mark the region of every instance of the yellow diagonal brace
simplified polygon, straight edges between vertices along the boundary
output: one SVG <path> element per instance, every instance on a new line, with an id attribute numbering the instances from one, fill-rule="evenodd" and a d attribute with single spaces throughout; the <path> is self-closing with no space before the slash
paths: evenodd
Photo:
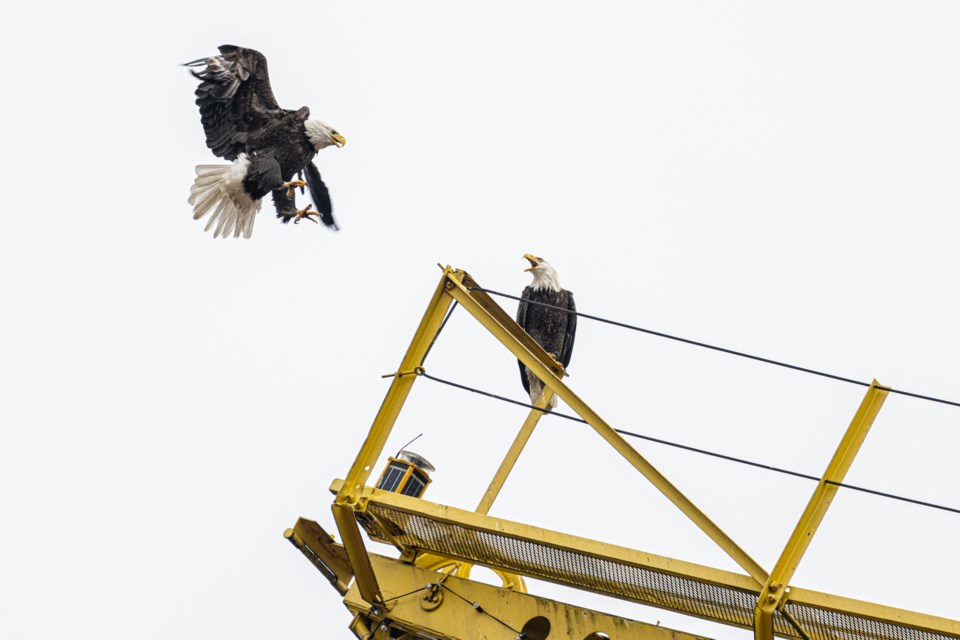
<path id="1" fill-rule="evenodd" d="M 535 428 L 554 394 L 549 388 L 545 388 L 535 404 L 537 408 L 531 409 L 521 428 L 476 509 L 476 513 L 487 514 L 498 495 Z M 519 575 L 494 569 L 494 571 L 502 578 L 505 588 L 526 592 L 525 580 Z M 452 574 L 464 578 L 470 578 L 472 564 L 443 559 L 441 566 L 453 565 Z M 417 558 L 417 566 L 430 567 L 437 557 L 427 554 Z"/>
<path id="2" fill-rule="evenodd" d="M 873 380 L 848 428 L 774 568 L 760 595 L 755 613 L 755 633 L 757 640 L 771 640 L 773 636 L 773 613 L 784 601 L 785 588 L 789 583 L 838 490 L 837 484 L 843 481 L 884 402 L 890 391 Z"/>
<path id="3" fill-rule="evenodd" d="M 519 432 L 487 489 L 476 510 L 477 513 L 487 514 L 496 498 L 543 414 L 542 409 L 546 407 L 554 394 L 551 389 L 546 388 L 535 405 L 540 408 L 531 409 Z"/>
<path id="4" fill-rule="evenodd" d="M 463 277 L 454 282 L 449 292 L 460 300 L 457 293 L 468 295 L 475 310 L 481 310 L 484 316 L 493 321 L 491 326 L 483 325 L 502 342 L 499 333 L 508 335 L 522 347 L 527 353 L 536 359 L 541 366 L 547 368 L 554 377 L 562 378 L 565 374 L 563 367 L 549 354 L 524 330 L 518 325 L 514 319 L 487 294 L 481 290 L 477 282 L 468 273 L 457 271 Z M 475 317 L 479 319 L 476 313 L 471 312 Z"/>
<path id="5" fill-rule="evenodd" d="M 466 273 L 462 282 L 456 282 L 449 293 L 491 333 L 600 435 L 703 531 L 760 585 L 766 584 L 768 576 L 765 570 L 742 549 L 628 443 L 607 423 L 570 389 L 563 382 L 558 376 L 563 371 L 544 363 L 557 364 L 535 342 L 530 346 L 531 338 L 484 292 L 472 288 L 477 286 Z"/>
<path id="6" fill-rule="evenodd" d="M 364 485 L 381 453 L 392 428 L 417 376 L 413 375 L 395 375 L 392 383 L 373 423 L 366 439 L 355 460 L 335 501 L 339 504 L 352 504 L 356 502 Z M 462 273 L 447 267 L 430 301 L 408 349 L 397 372 L 415 371 L 419 368 L 442 323 L 443 319 L 453 300 L 448 293 L 449 288 L 462 277 Z"/>

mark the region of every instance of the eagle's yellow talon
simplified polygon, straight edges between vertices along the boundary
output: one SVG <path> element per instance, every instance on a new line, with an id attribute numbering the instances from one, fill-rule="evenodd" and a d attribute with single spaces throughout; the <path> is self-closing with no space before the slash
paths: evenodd
<path id="1" fill-rule="evenodd" d="M 318 223 L 318 220 L 314 220 L 311 216 L 317 216 L 319 219 L 319 213 L 314 211 L 310 211 L 312 204 L 307 204 L 305 208 L 301 210 L 297 210 L 294 220 L 294 224 L 298 224 L 301 219 L 307 219 L 316 223 Z"/>
<path id="2" fill-rule="evenodd" d="M 294 193 L 294 189 L 298 187 L 303 187 L 307 184 L 302 180 L 292 180 L 294 181 L 286 182 L 280 186 L 287 189 L 286 194 L 287 198 L 291 198 Z"/>

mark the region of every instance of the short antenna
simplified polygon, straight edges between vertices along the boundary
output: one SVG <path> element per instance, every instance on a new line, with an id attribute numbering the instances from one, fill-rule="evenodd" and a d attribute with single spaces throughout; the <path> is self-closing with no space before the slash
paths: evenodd
<path id="1" fill-rule="evenodd" d="M 403 446 L 400 449 L 395 457 L 399 457 L 401 451 L 405 449 L 411 444 L 421 437 L 424 433 L 421 433 L 414 438 Z"/>

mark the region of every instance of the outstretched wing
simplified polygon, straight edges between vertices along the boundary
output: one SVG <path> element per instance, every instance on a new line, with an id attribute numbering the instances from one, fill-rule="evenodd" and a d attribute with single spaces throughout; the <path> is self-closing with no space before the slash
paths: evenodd
<path id="1" fill-rule="evenodd" d="M 334 219 L 332 203 L 328 190 L 321 177 L 318 169 L 312 161 L 305 168 L 306 182 L 311 194 L 311 197 L 322 222 L 329 228 L 333 230 L 340 230 Z"/>
<path id="2" fill-rule="evenodd" d="M 244 149 L 249 135 L 263 127 L 273 119 L 283 116 L 287 111 L 279 107 L 270 86 L 266 58 L 257 51 L 231 45 L 219 46 L 220 55 L 189 62 L 184 66 L 204 68 L 190 72 L 201 81 L 195 92 L 208 147 L 218 156 L 233 161 Z"/>
<path id="3" fill-rule="evenodd" d="M 528 306 L 527 298 L 530 296 L 530 287 L 525 287 L 518 306 L 516 320 L 520 327 L 526 331 L 526 317 Z M 526 372 L 526 367 L 518 358 L 518 363 L 523 387 L 525 392 L 529 395 L 529 381 Z"/>

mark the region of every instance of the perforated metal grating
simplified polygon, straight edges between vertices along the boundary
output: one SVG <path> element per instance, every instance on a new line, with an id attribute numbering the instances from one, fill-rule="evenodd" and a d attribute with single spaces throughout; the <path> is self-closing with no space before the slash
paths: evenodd
<path id="1" fill-rule="evenodd" d="M 871 640 L 879 639 L 914 640 L 933 640 L 952 639 L 952 636 L 938 634 L 901 625 L 892 624 L 861 616 L 857 616 L 802 604 L 788 602 L 785 606 L 786 610 L 812 638 L 816 639 Z"/>
<path id="2" fill-rule="evenodd" d="M 537 541 L 449 522 L 371 502 L 366 510 L 388 536 L 373 535 L 383 541 L 390 537 L 398 544 L 516 573 L 593 591 L 744 628 L 753 628 L 754 608 L 760 592 L 681 576 L 632 563 L 593 556 L 574 549 L 548 545 Z M 785 610 L 813 640 L 951 640 L 955 637 L 812 606 L 787 602 Z M 798 638 L 802 637 L 784 615 L 777 611 L 774 618 L 774 632 L 781 637 Z M 364 527 L 370 532 L 375 521 L 367 520 Z"/>

